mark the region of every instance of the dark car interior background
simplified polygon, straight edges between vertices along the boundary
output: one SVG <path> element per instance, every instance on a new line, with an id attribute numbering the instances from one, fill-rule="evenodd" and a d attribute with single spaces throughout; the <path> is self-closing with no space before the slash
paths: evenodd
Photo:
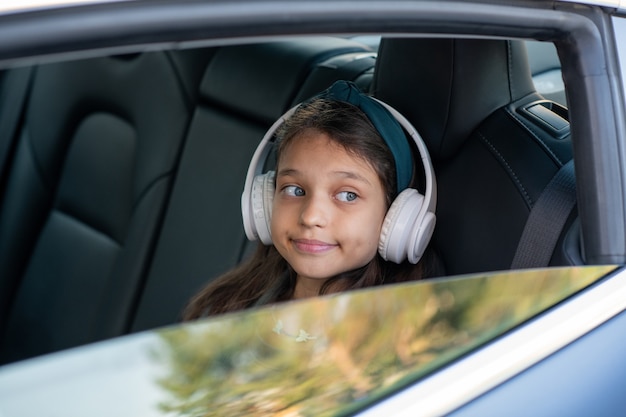
<path id="1" fill-rule="evenodd" d="M 510 269 L 530 212 L 551 180 L 572 157 L 566 101 L 554 45 L 548 43 L 501 40 L 436 38 L 385 38 L 370 44 L 359 38 L 303 37 L 278 41 L 205 48 L 156 51 L 50 63 L 4 70 L 0 76 L 0 108 L 12 110 L 0 113 L 0 363 L 6 363 L 99 340 L 177 322 L 188 299 L 209 280 L 237 264 L 257 244 L 246 241 L 241 223 L 240 196 L 250 158 L 267 128 L 288 109 L 340 79 L 349 80 L 397 109 L 415 125 L 427 144 L 436 170 L 438 186 L 437 226 L 432 244 L 441 258 L 447 275 Z M 575 210 L 561 215 L 554 250 L 549 252 L 543 266 L 581 264 Z M 521 262 L 516 267 L 538 266 Z"/>

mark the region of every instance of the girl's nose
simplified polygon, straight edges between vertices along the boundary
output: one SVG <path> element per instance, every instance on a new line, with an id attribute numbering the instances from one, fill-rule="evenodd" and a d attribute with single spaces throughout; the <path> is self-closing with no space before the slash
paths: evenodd
<path id="1" fill-rule="evenodd" d="M 324 227 L 328 221 L 328 209 L 327 204 L 321 196 L 311 196 L 306 198 L 301 208 L 300 217 L 300 222 L 303 226 L 310 227 Z"/>

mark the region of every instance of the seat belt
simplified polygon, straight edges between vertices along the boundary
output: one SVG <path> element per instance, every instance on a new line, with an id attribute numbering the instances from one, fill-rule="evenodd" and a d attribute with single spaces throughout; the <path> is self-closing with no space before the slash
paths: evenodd
<path id="1" fill-rule="evenodd" d="M 18 127 L 23 116 L 32 81 L 34 70 L 32 66 L 27 67 L 7 70 L 4 76 L 2 88 L 0 95 L 0 104 L 1 108 L 0 117 L 0 189 L 5 178 L 8 162 L 15 148 Z"/>
<path id="2" fill-rule="evenodd" d="M 562 166 L 545 188 L 532 208 L 521 236 L 515 255 L 512 262 L 511 269 L 518 269 L 548 266 L 560 235 L 569 216 L 576 203 L 576 186 L 573 159 Z"/>

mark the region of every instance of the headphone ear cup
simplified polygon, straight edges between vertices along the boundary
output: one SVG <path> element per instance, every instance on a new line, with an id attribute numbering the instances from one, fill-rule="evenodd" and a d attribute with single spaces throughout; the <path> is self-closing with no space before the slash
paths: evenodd
<path id="1" fill-rule="evenodd" d="M 251 196 L 251 203 L 253 214 L 253 219 L 254 227 L 259 239 L 263 244 L 268 245 L 272 244 L 271 232 L 270 228 L 274 193 L 275 191 L 275 171 L 270 171 L 264 174 L 255 176 L 253 180 Z"/>
<path id="2" fill-rule="evenodd" d="M 396 198 L 390 207 L 384 219 L 378 246 L 379 253 L 384 260 L 400 263 L 407 259 L 412 263 L 417 263 L 421 257 L 431 237 L 435 222 L 435 216 L 424 207 L 424 196 L 414 189 L 409 188 L 401 192 Z"/>
<path id="3" fill-rule="evenodd" d="M 432 237 L 434 231 L 436 220 L 435 214 L 429 211 L 426 211 L 421 219 L 416 222 L 412 235 L 415 237 L 409 240 L 409 246 L 407 249 L 407 258 L 410 263 L 416 264 L 421 258 Z"/>

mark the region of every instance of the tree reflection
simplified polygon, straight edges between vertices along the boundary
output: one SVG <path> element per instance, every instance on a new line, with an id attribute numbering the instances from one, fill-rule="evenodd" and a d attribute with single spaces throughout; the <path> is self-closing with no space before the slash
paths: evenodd
<path id="1" fill-rule="evenodd" d="M 611 267 L 584 267 L 522 272 L 429 281 L 376 288 L 288 303 L 227 315 L 175 329 L 163 330 L 160 335 L 164 344 L 153 356 L 166 367 L 168 373 L 156 382 L 168 393 L 168 398 L 159 405 L 162 412 L 185 416 L 234 416 L 239 415 L 318 416 L 349 414 L 402 385 L 415 380 L 509 330 L 582 288 L 609 271 Z"/>

